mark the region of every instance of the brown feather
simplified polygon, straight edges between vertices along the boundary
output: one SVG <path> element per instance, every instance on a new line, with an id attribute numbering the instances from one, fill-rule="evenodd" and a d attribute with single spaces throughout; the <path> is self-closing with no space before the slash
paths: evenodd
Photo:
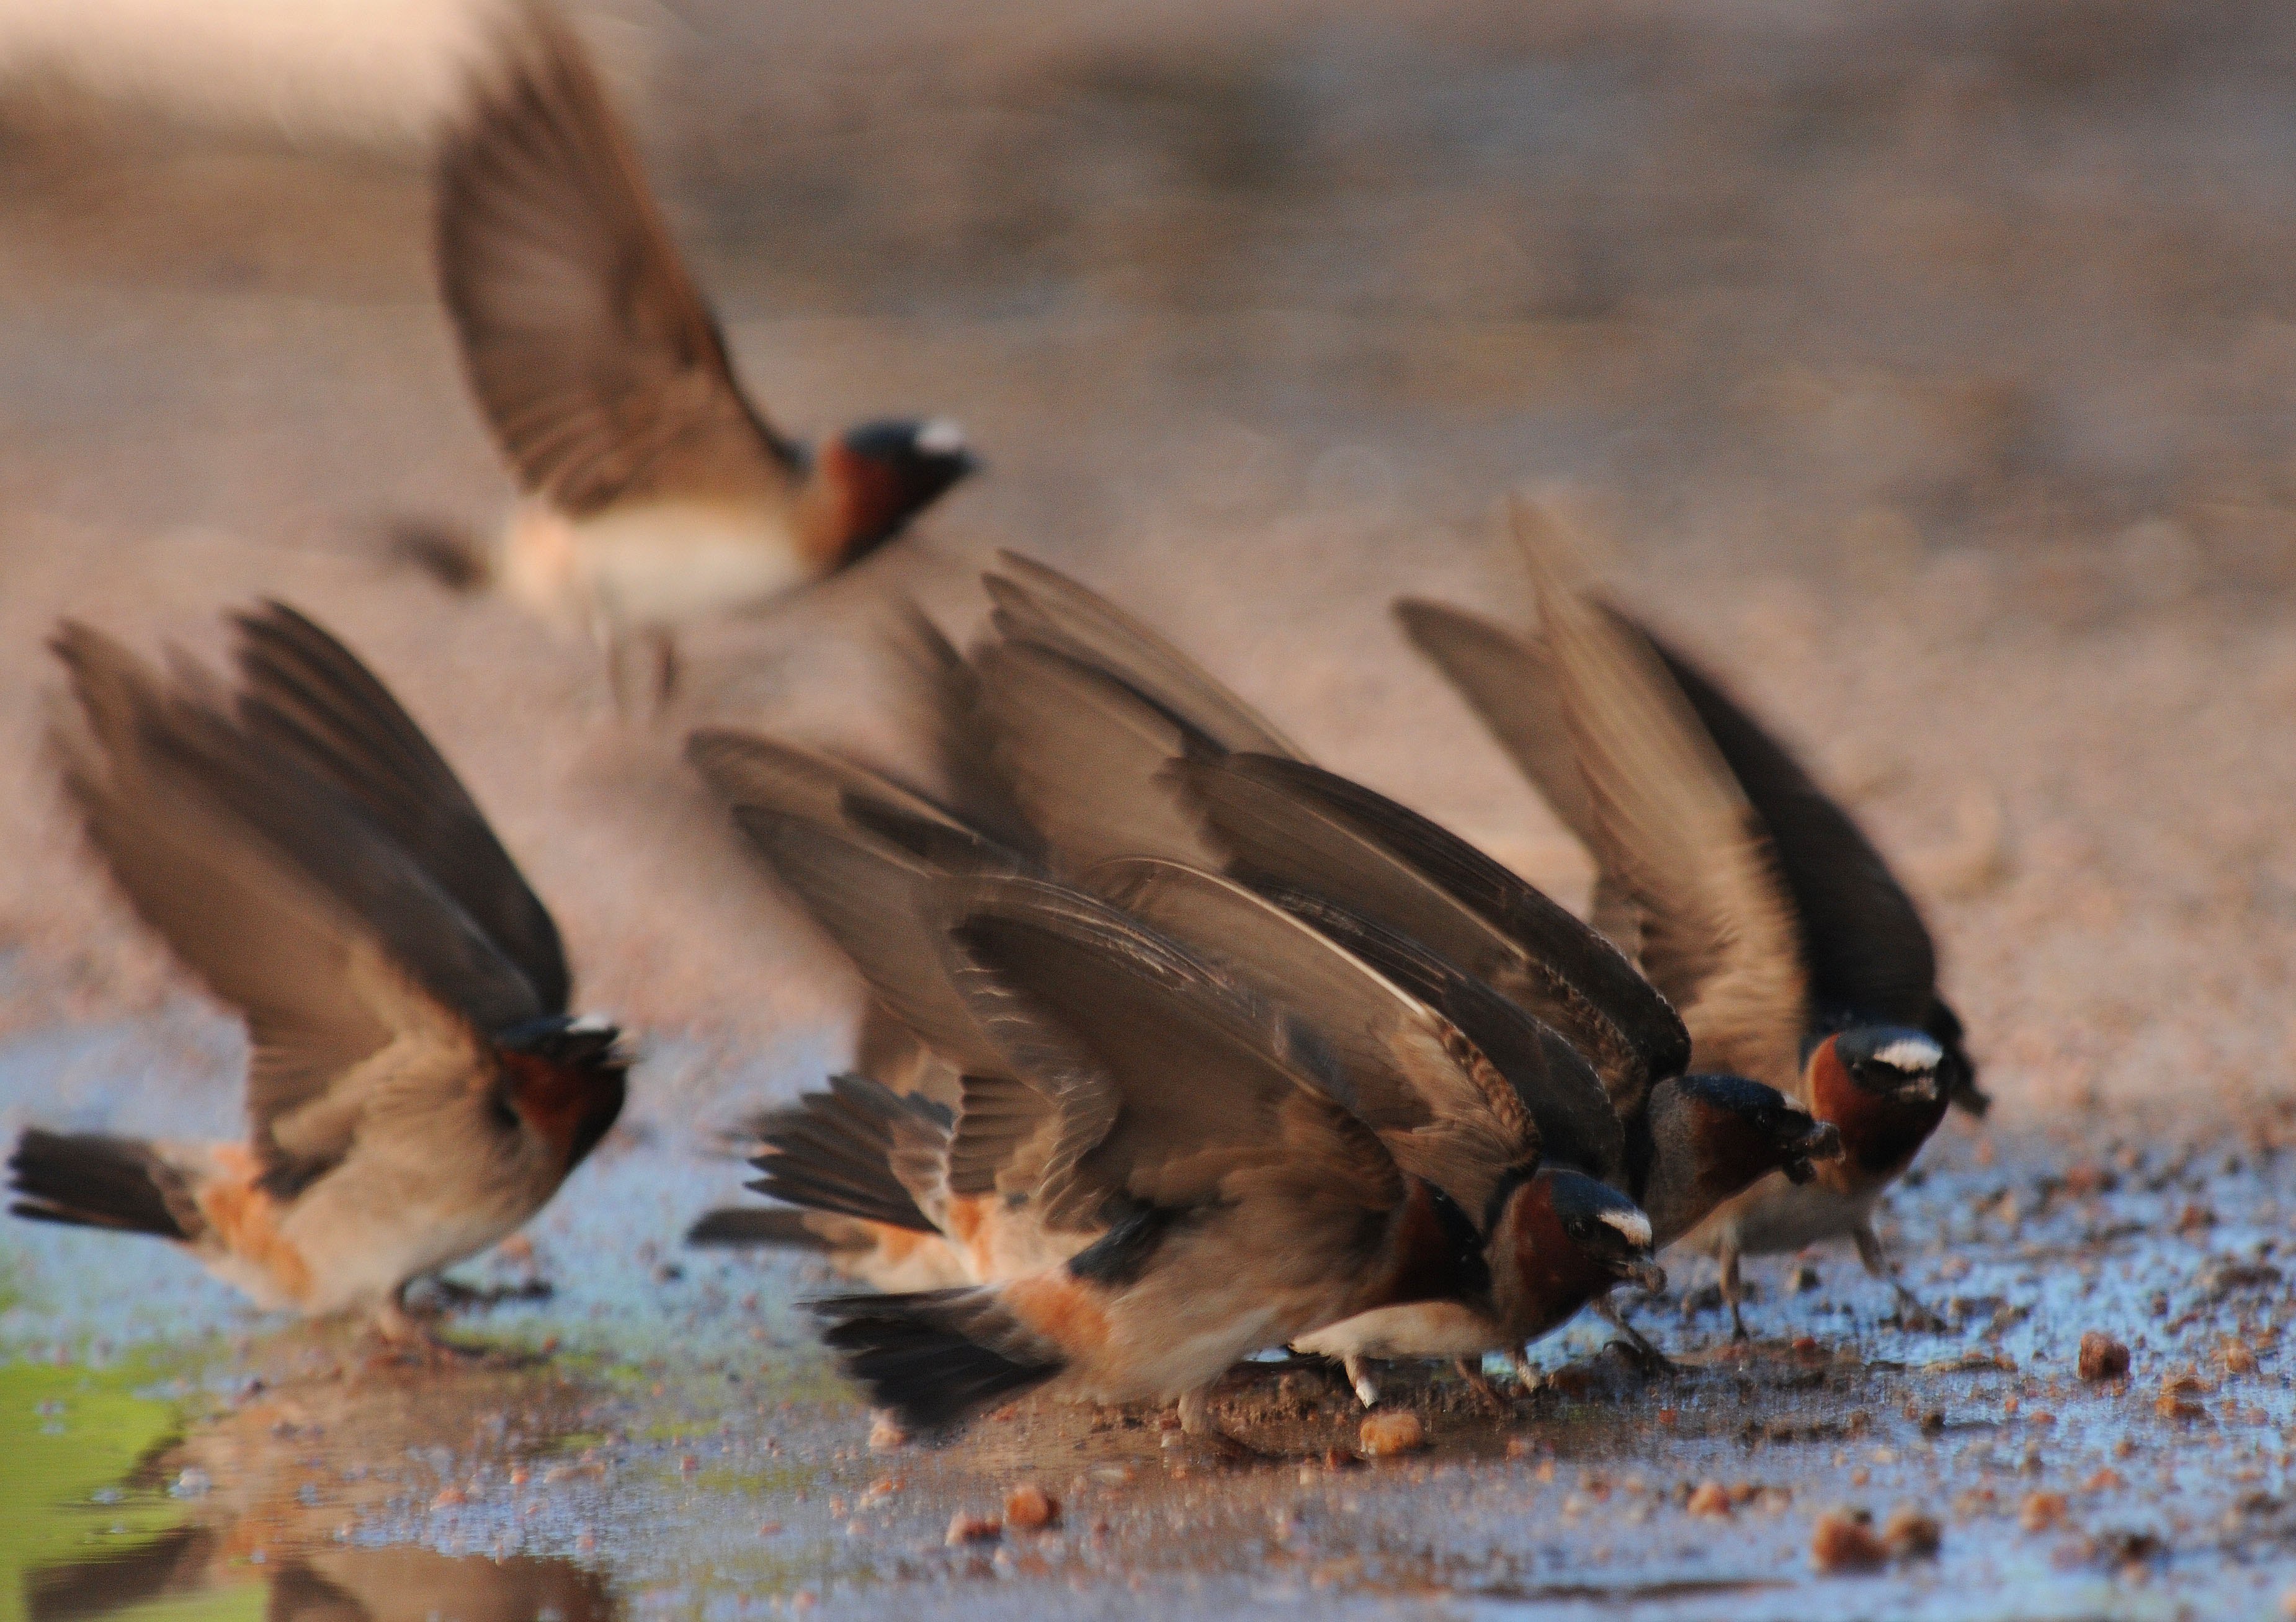
<path id="1" fill-rule="evenodd" d="M 1528 506 L 1517 508 L 1518 531 L 1538 591 L 1543 635 L 1592 814 L 1593 854 L 1603 872 L 1635 898 L 1642 915 L 1642 964 L 1652 981 L 1681 1011 L 1693 1039 L 1693 1068 L 1733 1072 L 1767 1082 L 1794 1099 L 1803 1095 L 1799 1042 L 1808 1019 L 1806 982 L 1793 913 L 1759 820 L 1655 652 L 1625 621 L 1603 610 L 1577 586 L 1551 520 Z"/>
<path id="2" fill-rule="evenodd" d="M 473 109 L 445 143 L 438 166 L 436 242 L 440 286 L 461 340 L 464 366 L 493 433 L 522 486 L 578 519 L 626 501 L 791 501 L 801 456 L 775 433 L 736 384 L 717 322 L 686 271 L 628 138 L 578 38 L 542 0 L 515 6 L 499 76 L 475 87 Z"/>

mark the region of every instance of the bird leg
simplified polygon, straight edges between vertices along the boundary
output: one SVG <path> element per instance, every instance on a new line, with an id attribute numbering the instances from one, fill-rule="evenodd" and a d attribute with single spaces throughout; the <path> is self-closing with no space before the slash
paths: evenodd
<path id="1" fill-rule="evenodd" d="M 1512 1406 L 1499 1392 L 1481 1368 L 1480 1358 L 1463 1356 L 1454 1359 L 1454 1368 L 1487 1411 L 1496 1415 L 1505 1415 L 1512 1413 Z"/>
<path id="2" fill-rule="evenodd" d="M 434 1365 L 451 1362 L 468 1362 L 486 1356 L 482 1351 L 457 1345 L 444 1339 L 433 1326 L 408 1311 L 405 1298 L 407 1287 L 404 1282 L 388 1295 L 374 1311 L 373 1324 L 379 1337 L 396 1351 L 414 1353 L 420 1361 Z"/>
<path id="3" fill-rule="evenodd" d="M 1183 1394 L 1177 1405 L 1182 1435 L 1207 1443 L 1218 1458 L 1230 1462 L 1268 1457 L 1265 1452 L 1224 1431 L 1213 1422 L 1210 1411 L 1210 1387 L 1204 1385 Z"/>
<path id="4" fill-rule="evenodd" d="M 1721 1288 L 1724 1298 L 1729 1307 L 1733 1341 L 1744 1342 L 1751 1339 L 1741 1315 L 1741 1298 L 1742 1289 L 1740 1252 L 1735 1246 L 1726 1241 L 1721 1256 Z"/>
<path id="5" fill-rule="evenodd" d="M 1869 1221 L 1860 1223 L 1851 1233 L 1861 1262 L 1870 1275 L 1888 1282 L 1897 1298 L 1901 1320 L 1906 1328 L 1936 1333 L 1945 1328 L 1941 1320 L 1925 1307 L 1902 1281 Z"/>

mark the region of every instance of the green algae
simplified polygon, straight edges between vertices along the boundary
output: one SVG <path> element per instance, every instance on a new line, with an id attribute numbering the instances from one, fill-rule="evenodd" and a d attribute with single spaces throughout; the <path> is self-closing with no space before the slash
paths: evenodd
<path id="1" fill-rule="evenodd" d="M 180 1405 L 146 1394 L 155 1372 L 138 1362 L 102 1369 L 18 1363 L 0 1366 L 0 1622 L 24 1615 L 27 1577 L 35 1568 L 129 1546 L 176 1526 L 183 1511 L 158 1483 L 133 1480 L 138 1466 L 182 1432 Z"/>

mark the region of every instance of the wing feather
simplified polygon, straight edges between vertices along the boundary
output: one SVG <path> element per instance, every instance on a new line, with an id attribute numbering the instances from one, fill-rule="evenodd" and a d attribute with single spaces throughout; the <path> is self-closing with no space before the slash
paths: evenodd
<path id="1" fill-rule="evenodd" d="M 515 6 L 501 75 L 478 87 L 472 111 L 443 146 L 436 178 L 436 247 L 441 289 L 459 334 L 465 369 L 495 437 L 523 487 L 579 518 L 627 500 L 787 497 L 801 463 L 799 452 L 780 438 L 737 387 L 717 322 L 687 273 L 627 137 L 578 39 L 542 0 Z"/>
<path id="2" fill-rule="evenodd" d="M 1538 593 L 1543 636 L 1593 815 L 1593 855 L 1605 875 L 1635 898 L 1641 915 L 1644 971 L 1684 1011 L 1698 1069 L 1743 1074 L 1800 1096 L 1800 1042 L 1808 1017 L 1801 946 L 1791 905 L 1761 822 L 1658 655 L 1629 624 L 1604 610 L 1571 582 L 1556 531 L 1543 515 L 1523 508 L 1518 528 Z"/>

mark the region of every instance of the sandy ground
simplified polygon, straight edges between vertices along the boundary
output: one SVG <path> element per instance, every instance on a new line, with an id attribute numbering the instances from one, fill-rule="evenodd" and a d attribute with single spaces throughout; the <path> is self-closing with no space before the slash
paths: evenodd
<path id="1" fill-rule="evenodd" d="M 696 690 L 661 726 L 617 724 L 593 651 L 391 565 L 381 539 L 395 522 L 494 523 L 507 490 L 463 393 L 428 278 L 422 170 L 403 145 L 188 126 L 36 81 L 0 102 L 0 1122 L 228 1131 L 237 1042 L 126 922 L 81 856 L 39 748 L 51 625 L 74 614 L 143 642 L 213 648 L 217 610 L 276 593 L 335 625 L 393 684 L 463 771 L 566 930 L 586 1000 L 648 1031 L 653 1049 L 622 1141 L 568 1205 L 535 1335 L 596 1327 L 580 1377 L 629 1406 L 614 1423 L 535 1421 L 537 1457 L 579 1432 L 594 1502 L 471 1528 L 413 1490 L 343 1520 L 351 1546 L 571 1559 L 641 1613 L 722 1615 L 808 1593 L 866 1615 L 898 1582 L 905 1610 L 1215 1615 L 1249 1600 L 1472 1612 L 1632 1598 L 1653 1614 L 1804 1614 L 1810 1520 L 1825 1503 L 1922 1503 L 1948 1521 L 1944 1560 L 1824 1603 L 1961 1615 L 2119 1614 L 2277 1596 L 2286 1393 L 2270 1348 L 2284 1291 L 2222 1282 L 2284 1234 L 2296 754 L 2278 745 L 2296 709 L 2296 122 L 2285 98 L 2296 19 L 2269 5 L 2028 4 L 1503 6 L 843 8 L 840 20 L 711 2 L 596 20 L 744 371 L 781 423 L 808 433 L 887 410 L 957 414 L 993 464 L 907 541 L 816 600 L 695 638 Z M 1446 1417 L 1440 1461 L 1292 1486 L 1289 1469 L 1173 1485 L 1154 1431 L 1085 1434 L 1054 1414 L 910 1465 L 856 1540 L 829 1510 L 881 1477 L 783 1308 L 790 1275 L 715 1258 L 690 1265 L 741 1336 L 758 1295 L 780 1349 L 681 1350 L 646 1384 L 653 1270 L 681 1222 L 737 1180 L 703 1153 L 712 1128 L 834 1062 L 846 987 L 815 940 L 749 872 L 675 752 L 686 725 L 719 716 L 832 735 L 880 734 L 865 638 L 875 602 L 906 589 L 960 629 L 980 611 L 972 576 L 1006 545 L 1071 569 L 1169 629 L 1324 760 L 1447 821 L 1569 899 L 1585 885 L 1581 860 L 1386 618 L 1405 591 L 1521 611 L 1524 592 L 1491 515 L 1514 483 L 1548 488 L 1583 516 L 1619 588 L 1777 719 L 1919 884 L 1998 1110 L 1982 1138 L 1955 1126 L 1896 1214 L 1925 1291 L 1985 1302 L 1941 1339 L 1901 1334 L 1842 1257 L 1813 1293 L 1770 1299 L 1769 1352 L 1620 1405 L 1551 1392 L 1505 1421 Z M 168 1257 L 11 1232 L 8 1343 L 103 1365 L 124 1347 L 193 1348 L 191 1448 L 252 1423 L 243 1380 L 324 1381 L 300 1332 L 250 1328 Z M 953 1505 L 988 1505 L 1016 1471 L 1085 1484 L 1064 1543 L 929 1554 Z M 688 1491 L 657 1405 L 709 1382 L 734 1488 Z M 2262 1370 L 2202 1397 L 2218 1423 L 2154 1415 L 2159 1380 L 2188 1363 L 2220 1380 L 2223 1337 L 2262 1347 Z M 2139 1345 L 2132 1395 L 2059 1392 L 2087 1327 Z M 1774 1487 L 1728 1527 L 1686 1518 L 1675 1490 L 1704 1477 Z M 769 1455 L 819 1476 L 804 1507 L 758 1507 Z M 1347 1429 L 1341 1403 L 1295 1395 L 1249 1423 Z M 2074 1495 L 2066 1526 L 2020 1529 L 2033 1490 Z M 746 1366 L 796 1413 L 726 1398 Z M 353 1420 L 357 1448 L 404 1454 L 389 1422 Z M 1742 1421 L 1833 1429 L 1742 1444 Z M 1970 1353 L 2017 1370 L 1919 1372 Z M 975 1560 L 1026 1593 L 959 1581 Z M 2004 1410 L 2059 1409 L 2050 1435 Z"/>

